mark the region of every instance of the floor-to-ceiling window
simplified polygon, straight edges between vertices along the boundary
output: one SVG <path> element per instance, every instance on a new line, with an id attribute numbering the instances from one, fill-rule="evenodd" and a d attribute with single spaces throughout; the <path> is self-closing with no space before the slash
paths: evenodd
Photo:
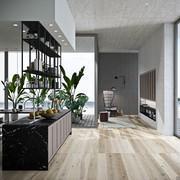
<path id="1" fill-rule="evenodd" d="M 94 53 L 63 53 L 62 58 L 62 64 L 66 71 L 68 76 L 71 76 L 74 72 L 78 72 L 83 66 L 85 66 L 84 75 L 81 80 L 78 86 L 77 91 L 79 93 L 85 93 L 88 97 L 89 99 L 85 106 L 85 114 L 94 114 Z"/>
<path id="2" fill-rule="evenodd" d="M 0 52 L 0 81 L 4 81 L 4 52 Z M 0 83 L 0 109 L 3 109 L 4 107 L 4 88 L 1 82 Z"/>
<path id="3" fill-rule="evenodd" d="M 62 53 L 62 64 L 66 71 L 69 76 L 71 76 L 74 72 L 78 72 L 81 68 L 81 67 L 85 66 L 84 76 L 82 78 L 79 84 L 77 89 L 77 93 L 85 93 L 89 98 L 89 99 L 85 106 L 85 110 L 84 114 L 93 114 L 94 116 L 95 110 L 95 71 L 94 73 L 95 67 L 95 61 L 94 42 L 94 37 L 86 37 L 82 36 L 84 37 L 77 37 L 76 40 L 76 51 L 74 52 L 68 52 Z"/>
<path id="4" fill-rule="evenodd" d="M 180 137 L 180 21 L 177 21 L 175 25 L 175 127 L 174 125 L 175 129 L 175 135 L 176 135 Z"/>

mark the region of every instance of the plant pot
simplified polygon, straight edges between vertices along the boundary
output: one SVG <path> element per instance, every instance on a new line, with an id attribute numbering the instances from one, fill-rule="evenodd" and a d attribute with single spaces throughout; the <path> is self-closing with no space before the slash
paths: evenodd
<path id="1" fill-rule="evenodd" d="M 11 121 L 15 121 L 18 120 L 18 113 L 12 113 L 11 116 Z"/>
<path id="2" fill-rule="evenodd" d="M 72 123 L 78 123 L 80 121 L 80 117 L 76 115 L 76 114 L 72 112 L 71 117 L 72 119 Z"/>
<path id="3" fill-rule="evenodd" d="M 79 115 L 81 121 L 83 118 L 83 114 L 82 113 L 80 114 Z"/>

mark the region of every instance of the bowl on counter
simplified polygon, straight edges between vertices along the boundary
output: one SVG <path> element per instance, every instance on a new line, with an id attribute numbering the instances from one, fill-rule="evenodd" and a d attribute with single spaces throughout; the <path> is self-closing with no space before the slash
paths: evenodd
<path id="1" fill-rule="evenodd" d="M 47 119 L 54 117 L 56 114 L 55 113 L 53 114 L 41 114 L 41 116 Z"/>

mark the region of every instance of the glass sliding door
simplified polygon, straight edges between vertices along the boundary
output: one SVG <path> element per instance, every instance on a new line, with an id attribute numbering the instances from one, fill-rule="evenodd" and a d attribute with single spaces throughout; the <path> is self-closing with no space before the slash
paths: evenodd
<path id="1" fill-rule="evenodd" d="M 180 20 L 176 22 L 175 27 L 175 127 L 174 125 L 175 129 L 175 135 L 179 137 L 180 137 Z"/>

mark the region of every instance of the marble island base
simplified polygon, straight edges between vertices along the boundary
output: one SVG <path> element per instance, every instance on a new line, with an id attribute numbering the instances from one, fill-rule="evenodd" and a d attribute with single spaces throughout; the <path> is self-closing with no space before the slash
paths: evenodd
<path id="1" fill-rule="evenodd" d="M 47 119 L 41 119 L 33 123 L 28 123 L 27 118 L 20 119 L 16 122 L 8 124 L 3 125 L 2 129 L 3 133 L 2 144 L 3 151 L 2 158 L 2 166 L 3 170 L 48 170 L 49 163 L 60 147 L 64 142 L 68 136 L 72 132 L 71 125 L 71 112 L 67 110 L 64 110 L 55 117 L 51 119 L 45 120 Z"/>

